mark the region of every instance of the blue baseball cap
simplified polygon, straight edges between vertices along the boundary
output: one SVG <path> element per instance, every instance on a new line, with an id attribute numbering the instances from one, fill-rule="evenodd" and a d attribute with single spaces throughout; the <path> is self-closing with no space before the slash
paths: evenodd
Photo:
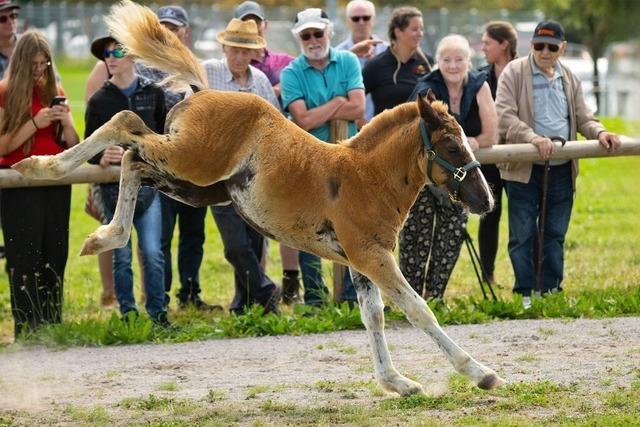
<path id="1" fill-rule="evenodd" d="M 180 27 L 189 26 L 189 19 L 186 10 L 179 6 L 172 5 L 170 6 L 164 6 L 158 9 L 156 13 L 158 18 L 161 23 L 167 22 Z"/>

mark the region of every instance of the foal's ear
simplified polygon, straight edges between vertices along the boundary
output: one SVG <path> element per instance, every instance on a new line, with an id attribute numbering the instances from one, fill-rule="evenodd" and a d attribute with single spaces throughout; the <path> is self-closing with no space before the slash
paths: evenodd
<path id="1" fill-rule="evenodd" d="M 429 130 L 433 131 L 437 129 L 442 126 L 442 121 L 438 113 L 431 105 L 436 99 L 434 94 L 430 88 L 424 97 L 419 96 L 417 100 L 418 104 L 419 111 L 421 116 L 424 120 L 426 125 Z"/>

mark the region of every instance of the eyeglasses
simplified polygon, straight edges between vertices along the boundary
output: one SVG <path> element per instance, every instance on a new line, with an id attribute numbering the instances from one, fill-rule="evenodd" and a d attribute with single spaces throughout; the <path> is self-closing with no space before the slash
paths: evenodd
<path id="1" fill-rule="evenodd" d="M 372 16 L 368 15 L 363 15 L 365 16 L 354 16 L 350 17 L 351 21 L 355 23 L 359 22 L 361 20 L 365 22 L 367 22 L 371 20 Z"/>
<path id="2" fill-rule="evenodd" d="M 18 18 L 19 14 L 14 12 L 8 15 L 1 15 L 0 18 L 0 23 L 4 24 L 5 23 L 9 20 L 15 21 Z"/>
<path id="3" fill-rule="evenodd" d="M 109 58 L 112 54 L 114 58 L 120 59 L 126 56 L 126 52 L 122 47 L 118 47 L 112 50 L 104 49 L 103 53 L 104 59 Z"/>
<path id="4" fill-rule="evenodd" d="M 550 52 L 555 53 L 559 51 L 560 47 L 559 45 L 546 43 L 534 43 L 533 46 L 534 50 L 539 51 L 543 51 L 544 47 L 546 46 Z"/>
<path id="5" fill-rule="evenodd" d="M 43 62 L 32 62 L 32 68 L 35 69 L 45 68 L 51 66 L 51 61 L 45 61 Z"/>
<path id="6" fill-rule="evenodd" d="M 301 34 L 300 35 L 301 40 L 306 41 L 310 40 L 312 36 L 316 39 L 320 39 L 324 37 L 325 32 L 323 30 L 319 30 L 319 31 L 303 33 Z"/>

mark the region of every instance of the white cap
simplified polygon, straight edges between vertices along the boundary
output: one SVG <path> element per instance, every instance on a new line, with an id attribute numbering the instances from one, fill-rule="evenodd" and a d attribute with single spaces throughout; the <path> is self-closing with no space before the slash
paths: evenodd
<path id="1" fill-rule="evenodd" d="M 331 25 L 331 21 L 329 19 L 327 14 L 322 10 L 318 8 L 309 8 L 297 13 L 292 30 L 293 34 L 298 34 L 303 30 L 311 28 L 324 30 Z"/>

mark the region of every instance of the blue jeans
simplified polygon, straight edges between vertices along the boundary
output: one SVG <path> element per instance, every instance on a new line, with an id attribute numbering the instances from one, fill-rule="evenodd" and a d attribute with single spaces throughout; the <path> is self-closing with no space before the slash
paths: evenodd
<path id="1" fill-rule="evenodd" d="M 165 288 L 167 295 L 167 306 L 169 301 L 169 294 L 172 284 L 172 268 L 171 245 L 177 218 L 179 229 L 178 260 L 178 267 L 180 286 L 177 296 L 181 302 L 193 301 L 198 298 L 201 291 L 199 279 L 199 272 L 203 257 L 203 247 L 205 240 L 205 227 L 206 207 L 195 208 L 173 199 L 163 194 L 160 194 L 162 213 L 162 235 L 161 244 L 164 257 L 164 272 Z"/>
<path id="2" fill-rule="evenodd" d="M 544 166 L 534 165 L 529 183 L 525 184 L 512 181 L 504 181 L 508 200 L 509 232 L 509 243 L 508 248 L 515 276 L 514 292 L 527 296 L 531 296 L 536 279 L 535 252 L 542 193 Z M 571 172 L 571 161 L 565 164 L 551 167 L 548 176 L 547 202 L 543 241 L 543 270 L 542 293 L 562 289 L 564 254 L 564 242 L 570 219 L 574 196 Z"/>
<path id="3" fill-rule="evenodd" d="M 316 255 L 301 250 L 299 253 L 299 263 L 302 275 L 304 290 L 304 300 L 306 305 L 319 306 L 323 304 L 327 300 L 328 290 L 323 281 L 321 258 Z M 348 269 L 345 269 L 343 284 L 343 289 L 341 295 L 341 301 L 357 301 L 357 295 Z"/>
<path id="4" fill-rule="evenodd" d="M 264 304 L 272 295 L 276 287 L 275 283 L 268 277 L 260 263 L 264 246 L 264 237 L 245 222 L 237 213 L 232 205 L 226 206 L 213 206 L 211 209 L 223 243 L 225 257 L 234 269 L 234 276 L 235 294 L 230 307 L 231 312 L 242 313 L 247 306 L 255 303 Z"/>
<path id="5" fill-rule="evenodd" d="M 162 313 L 166 313 L 165 298 L 164 269 L 164 259 L 161 248 L 161 236 L 162 228 L 161 209 L 159 196 L 156 194 L 148 208 L 140 212 L 136 211 L 134 215 L 133 224 L 138 236 L 138 244 L 142 252 L 144 272 L 144 285 L 146 293 L 146 310 L 152 318 L 156 318 Z M 113 250 L 113 263 L 115 290 L 121 313 L 125 314 L 130 311 L 137 310 L 133 289 L 132 251 L 130 238 L 125 247 Z M 114 207 L 105 202 L 104 207 L 105 218 L 110 222 L 114 214 Z"/>

